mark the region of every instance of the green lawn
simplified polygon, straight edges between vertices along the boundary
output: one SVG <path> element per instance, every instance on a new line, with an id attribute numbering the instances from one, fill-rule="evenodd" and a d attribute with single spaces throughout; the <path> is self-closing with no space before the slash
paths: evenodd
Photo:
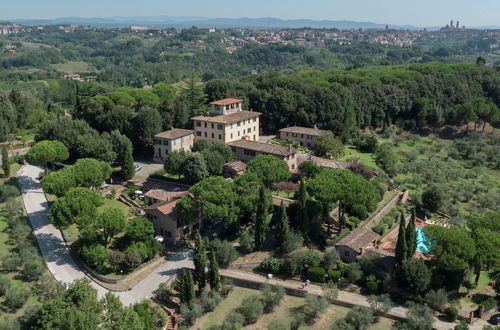
<path id="1" fill-rule="evenodd" d="M 104 203 L 105 204 L 98 209 L 102 209 L 110 207 L 114 207 L 118 208 L 122 210 L 126 216 L 128 216 L 131 209 L 129 206 L 115 199 L 108 199 L 106 198 L 104 202 Z"/>
<path id="2" fill-rule="evenodd" d="M 50 66 L 56 70 L 69 74 L 79 73 L 90 72 L 96 71 L 96 69 L 87 63 L 82 61 L 73 61 L 71 62 L 62 63 L 56 64 L 51 64 Z"/>
<path id="3" fill-rule="evenodd" d="M 352 146 L 345 146 L 344 149 L 344 156 L 338 160 L 340 161 L 344 161 L 344 162 L 348 161 L 352 158 L 359 158 L 360 161 L 367 166 L 373 168 L 377 168 L 377 165 L 375 164 L 374 155 L 371 153 L 364 153 L 359 151 L 359 150 Z"/>

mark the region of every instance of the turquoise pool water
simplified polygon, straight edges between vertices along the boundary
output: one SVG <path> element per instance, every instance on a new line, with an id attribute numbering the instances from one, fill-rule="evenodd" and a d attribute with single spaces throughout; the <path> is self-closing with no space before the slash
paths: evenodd
<path id="1" fill-rule="evenodd" d="M 417 234 L 417 246 L 416 251 L 419 252 L 426 254 L 431 252 L 431 244 L 430 240 L 426 237 L 423 231 L 423 227 L 418 227 L 416 228 Z"/>

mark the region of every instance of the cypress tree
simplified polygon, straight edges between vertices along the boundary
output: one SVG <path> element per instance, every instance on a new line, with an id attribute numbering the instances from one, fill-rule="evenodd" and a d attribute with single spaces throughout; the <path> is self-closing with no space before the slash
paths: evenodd
<path id="1" fill-rule="evenodd" d="M 128 180 L 132 178 L 134 176 L 135 172 L 133 161 L 133 156 L 132 145 L 129 141 L 125 146 L 122 151 L 123 154 L 121 156 L 122 160 L 121 169 L 121 175 L 124 180 Z"/>
<path id="2" fill-rule="evenodd" d="M 194 301 L 195 297 L 194 284 L 192 276 L 190 271 L 183 269 L 180 275 L 179 282 L 178 287 L 179 285 L 179 294 L 181 303 L 186 303 L 188 304 Z"/>
<path id="3" fill-rule="evenodd" d="M 302 233 L 305 240 L 309 239 L 308 238 L 309 222 L 307 211 L 307 198 L 308 198 L 304 180 L 305 179 L 301 178 L 299 187 L 298 196 L 298 215 L 299 219 L 298 223 L 299 225 L 299 229 Z"/>
<path id="4" fill-rule="evenodd" d="M 411 218 L 406 228 L 406 237 L 408 256 L 410 258 L 414 256 L 417 246 L 416 228 L 415 225 L 415 210 L 413 210 L 411 216 Z"/>
<path id="5" fill-rule="evenodd" d="M 404 260 L 406 260 L 408 256 L 407 249 L 406 237 L 405 222 L 404 214 L 402 212 L 399 228 L 398 239 L 397 241 L 395 254 L 396 260 L 396 266 L 401 267 Z"/>
<path id="6" fill-rule="evenodd" d="M 2 157 L 2 168 L 6 177 L 8 178 L 10 175 L 10 161 L 7 148 L 5 144 L 2 148 L 2 153 L 1 151 Z"/>
<path id="7" fill-rule="evenodd" d="M 263 247 L 266 240 L 267 232 L 268 208 L 269 206 L 266 199 L 265 190 L 264 186 L 261 186 L 259 193 L 259 199 L 257 207 L 257 211 L 255 221 L 255 244 L 256 250 L 260 250 Z"/>
<path id="8" fill-rule="evenodd" d="M 277 238 L 281 246 L 282 247 L 284 240 L 290 229 L 289 226 L 289 222 L 288 217 L 285 206 L 283 202 L 281 202 L 279 209 L 278 209 L 276 221 L 277 225 Z"/>
<path id="9" fill-rule="evenodd" d="M 215 252 L 213 249 L 210 254 L 209 276 L 209 280 L 210 286 L 212 290 L 219 291 L 220 289 L 220 277 L 218 267 L 218 265 Z"/>
<path id="10" fill-rule="evenodd" d="M 200 233 L 197 231 L 195 238 L 194 261 L 196 277 L 198 284 L 198 289 L 200 293 L 206 285 L 206 274 L 205 270 L 207 261 L 206 250 L 205 243 Z"/>

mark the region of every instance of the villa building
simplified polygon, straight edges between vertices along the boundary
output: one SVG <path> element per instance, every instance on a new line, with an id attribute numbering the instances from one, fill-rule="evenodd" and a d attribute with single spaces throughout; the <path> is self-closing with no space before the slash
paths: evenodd
<path id="1" fill-rule="evenodd" d="M 304 127 L 295 126 L 291 127 L 284 128 L 279 130 L 279 139 L 284 140 L 292 139 L 298 142 L 303 146 L 310 148 L 315 148 L 317 139 L 318 137 L 329 133 L 328 131 L 315 128 L 310 128 Z"/>
<path id="2" fill-rule="evenodd" d="M 373 247 L 375 242 L 379 236 L 378 234 L 369 229 L 363 228 L 356 228 L 334 245 L 337 251 L 338 251 L 339 255 L 344 262 L 352 262 L 356 261 L 357 257 L 362 255 L 368 248 Z"/>
<path id="3" fill-rule="evenodd" d="M 259 155 L 271 155 L 281 160 L 284 160 L 288 165 L 290 172 L 297 172 L 297 150 L 290 146 L 284 146 L 268 143 L 266 143 L 242 139 L 237 141 L 229 142 L 228 144 L 234 152 L 236 159 L 245 162 L 247 162 Z"/>
<path id="4" fill-rule="evenodd" d="M 168 244 L 177 244 L 188 238 L 194 233 L 203 227 L 203 221 L 201 224 L 196 221 L 189 223 L 183 221 L 176 211 L 176 206 L 179 199 L 172 201 L 167 201 L 143 208 L 147 218 L 152 222 L 155 230 L 155 234 L 164 237 L 164 242 Z"/>
<path id="5" fill-rule="evenodd" d="M 157 161 L 163 161 L 165 157 L 170 151 L 179 150 L 183 150 L 187 151 L 192 149 L 194 141 L 194 132 L 191 130 L 172 128 L 173 129 L 163 132 L 159 133 L 154 136 L 154 159 Z"/>
<path id="6" fill-rule="evenodd" d="M 259 141 L 259 129 L 260 125 L 259 120 L 261 113 L 257 112 L 242 110 L 242 100 L 236 99 L 225 99 L 209 103 L 211 106 L 211 111 L 206 115 L 196 116 L 192 118 L 195 135 L 195 139 L 202 139 L 214 142 L 220 142 L 227 143 L 242 139 L 246 139 L 254 141 Z"/>

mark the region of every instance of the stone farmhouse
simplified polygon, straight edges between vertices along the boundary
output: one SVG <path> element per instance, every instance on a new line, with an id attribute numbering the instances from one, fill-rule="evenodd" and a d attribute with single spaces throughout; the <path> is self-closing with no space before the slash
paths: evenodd
<path id="1" fill-rule="evenodd" d="M 159 133 L 154 136 L 154 158 L 156 161 L 163 162 L 164 158 L 170 152 L 176 150 L 181 150 L 188 151 L 192 149 L 194 141 L 194 131 L 190 130 L 173 128 L 171 130 Z"/>
<path id="2" fill-rule="evenodd" d="M 296 172 L 297 168 L 297 150 L 290 146 L 283 146 L 269 143 L 265 143 L 241 139 L 241 140 L 228 143 L 235 155 L 237 159 L 242 161 L 247 162 L 259 155 L 271 155 L 277 157 L 277 158 L 286 162 L 291 172 Z"/>
<path id="3" fill-rule="evenodd" d="M 365 250 L 373 246 L 379 235 L 371 230 L 364 228 L 356 228 L 343 238 L 335 244 L 335 247 L 339 254 L 339 255 L 344 262 L 352 262 L 356 261 L 357 257 L 363 254 Z"/>
<path id="4" fill-rule="evenodd" d="M 145 207 L 143 209 L 147 217 L 153 224 L 156 234 L 164 237 L 165 243 L 174 245 L 179 243 L 191 236 L 194 233 L 199 230 L 203 230 L 204 226 L 203 221 L 199 222 L 197 218 L 190 222 L 186 222 L 180 217 L 176 211 L 177 200 L 171 201 L 165 201 L 151 206 Z"/>
<path id="5" fill-rule="evenodd" d="M 315 128 L 310 128 L 304 127 L 295 126 L 291 127 L 284 128 L 279 130 L 279 139 L 284 140 L 292 139 L 298 142 L 303 146 L 311 148 L 316 148 L 316 142 L 318 137 L 324 135 L 328 133 L 328 131 Z"/>

